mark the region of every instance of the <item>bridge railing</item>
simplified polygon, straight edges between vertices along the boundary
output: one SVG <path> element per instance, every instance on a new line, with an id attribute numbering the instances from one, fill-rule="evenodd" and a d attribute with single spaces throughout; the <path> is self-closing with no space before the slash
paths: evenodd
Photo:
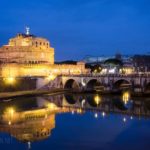
<path id="1" fill-rule="evenodd" d="M 61 76 L 72 77 L 130 77 L 134 78 L 135 77 L 139 77 L 150 78 L 150 74 L 145 74 L 147 73 L 143 74 L 145 73 L 141 74 L 136 73 L 134 74 L 98 74 L 90 73 L 88 74 L 81 74 L 77 75 L 67 74 L 61 74 Z"/>

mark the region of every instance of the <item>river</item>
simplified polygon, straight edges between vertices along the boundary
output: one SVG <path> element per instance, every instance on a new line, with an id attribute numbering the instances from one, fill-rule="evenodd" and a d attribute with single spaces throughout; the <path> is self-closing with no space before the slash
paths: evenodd
<path id="1" fill-rule="evenodd" d="M 131 98 L 129 93 L 125 93 L 119 96 L 106 95 L 104 96 L 97 94 L 70 94 L 50 96 L 46 95 L 41 97 L 22 97 L 6 100 L 0 102 L 0 146 L 2 150 L 15 149 L 25 150 L 28 149 L 38 150 L 42 149 L 63 150 L 111 150 L 136 150 L 149 149 L 150 145 L 149 141 L 150 137 L 150 97 Z"/>

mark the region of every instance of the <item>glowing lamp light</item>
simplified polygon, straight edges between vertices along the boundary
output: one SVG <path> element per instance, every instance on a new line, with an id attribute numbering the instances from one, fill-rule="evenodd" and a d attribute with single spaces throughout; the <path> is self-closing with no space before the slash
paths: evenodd
<path id="1" fill-rule="evenodd" d="M 14 77 L 8 77 L 4 79 L 4 80 L 6 84 L 10 84 L 11 85 L 15 83 L 16 81 Z"/>
<path id="2" fill-rule="evenodd" d="M 82 113 L 82 109 L 80 107 L 78 110 L 77 108 L 77 113 L 80 114 Z"/>
<path id="3" fill-rule="evenodd" d="M 96 112 L 94 115 L 95 118 L 98 118 L 98 114 Z"/>
<path id="4" fill-rule="evenodd" d="M 129 92 L 125 92 L 124 94 L 123 92 L 123 97 L 122 98 L 124 103 L 127 104 L 130 98 L 130 96 Z"/>
<path id="5" fill-rule="evenodd" d="M 71 112 L 73 116 L 74 112 L 74 111 Z"/>
<path id="6" fill-rule="evenodd" d="M 12 117 L 14 113 L 14 109 L 12 108 L 9 110 L 11 115 Z"/>
<path id="7" fill-rule="evenodd" d="M 94 98 L 94 102 L 97 104 L 95 105 L 99 105 L 101 101 L 101 97 L 98 95 L 97 94 Z"/>
<path id="8" fill-rule="evenodd" d="M 8 107 L 5 112 L 6 117 L 8 121 L 8 125 L 11 125 L 12 124 L 13 116 L 14 118 L 15 109 L 12 107 Z"/>
<path id="9" fill-rule="evenodd" d="M 13 116 L 15 111 L 16 110 L 12 107 L 9 107 L 9 109 L 8 107 L 6 111 L 8 115 Z"/>
<path id="10" fill-rule="evenodd" d="M 11 125 L 11 121 L 10 122 L 9 120 L 8 125 Z"/>
<path id="11" fill-rule="evenodd" d="M 124 122 L 128 121 L 127 120 L 124 116 L 123 121 Z"/>
<path id="12" fill-rule="evenodd" d="M 56 76 L 52 74 L 47 77 L 45 78 L 49 81 L 51 81 L 55 79 L 56 77 Z"/>
<path id="13" fill-rule="evenodd" d="M 105 112 L 102 112 L 102 116 L 105 117 L 106 113 L 105 115 Z"/>
<path id="14" fill-rule="evenodd" d="M 109 73 L 113 73 L 112 74 L 116 73 L 116 68 L 111 68 L 113 69 L 109 69 Z"/>
<path id="15" fill-rule="evenodd" d="M 51 103 L 48 103 L 47 106 L 49 109 L 55 110 L 57 108 L 55 104 Z"/>

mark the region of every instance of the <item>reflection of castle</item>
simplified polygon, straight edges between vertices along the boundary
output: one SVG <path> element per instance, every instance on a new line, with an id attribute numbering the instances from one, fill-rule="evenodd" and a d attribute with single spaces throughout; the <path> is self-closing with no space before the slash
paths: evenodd
<path id="1" fill-rule="evenodd" d="M 62 73 L 66 74 L 70 73 L 75 74 L 83 73 L 86 72 L 85 65 L 83 62 L 80 62 L 75 65 L 58 65 L 54 64 L 54 48 L 52 48 L 49 41 L 43 38 L 37 37 L 29 33 L 29 29 L 27 29 L 27 33 L 25 34 L 19 34 L 15 37 L 10 39 L 8 45 L 5 45 L 0 48 L 0 57 L 1 71 L 1 75 L 4 77 L 10 77 L 27 76 L 47 76 L 52 73 L 56 74 L 62 74 Z"/>
<path id="2" fill-rule="evenodd" d="M 2 102 L 3 110 L 0 114 L 1 119 L 0 122 L 0 132 L 5 132 L 16 138 L 18 140 L 27 143 L 31 143 L 31 142 L 43 140 L 47 138 L 51 135 L 51 131 L 55 128 L 55 115 L 58 113 L 63 113 L 67 112 L 71 110 L 57 106 L 55 103 L 49 102 L 49 100 L 42 98 L 38 97 L 36 100 L 34 97 L 32 102 L 27 100 L 26 98 L 26 101 L 23 100 L 20 104 L 20 100 L 13 101 L 7 102 L 7 105 L 3 105 L 6 102 Z M 26 102 L 28 107 L 24 108 L 21 103 L 25 104 L 23 103 Z M 59 101 L 60 96 L 56 96 Z M 53 97 L 52 100 L 54 100 Z"/>
<path id="3" fill-rule="evenodd" d="M 42 140 L 48 138 L 51 134 L 51 130 L 55 128 L 55 113 L 52 113 L 48 110 L 43 109 L 39 109 L 39 110 L 28 111 L 22 112 L 14 112 L 14 113 L 11 119 L 10 117 L 9 114 L 5 114 L 4 118 L 3 119 L 3 123 L 1 123 L 0 127 L 0 131 L 2 132 L 6 132 L 10 134 L 14 137 L 20 141 L 25 142 L 32 142 Z M 11 121 L 13 122 L 10 122 Z"/>

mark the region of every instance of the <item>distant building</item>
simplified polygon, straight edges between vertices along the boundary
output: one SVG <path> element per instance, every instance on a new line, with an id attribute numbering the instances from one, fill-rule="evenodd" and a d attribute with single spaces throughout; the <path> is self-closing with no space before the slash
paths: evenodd
<path id="1" fill-rule="evenodd" d="M 150 72 L 150 55 L 134 55 L 133 58 L 133 62 L 135 69 L 136 67 L 136 72 Z"/>
<path id="2" fill-rule="evenodd" d="M 132 58 L 131 56 L 126 56 L 125 54 L 125 56 L 118 53 L 119 54 L 117 54 L 113 56 L 107 56 L 93 57 L 89 57 L 89 56 L 84 59 L 84 60 L 88 65 L 89 67 L 91 64 L 92 68 L 92 71 L 96 73 L 105 74 L 115 74 L 119 73 L 124 74 L 130 74 L 134 72 L 134 67 L 133 63 Z"/>

